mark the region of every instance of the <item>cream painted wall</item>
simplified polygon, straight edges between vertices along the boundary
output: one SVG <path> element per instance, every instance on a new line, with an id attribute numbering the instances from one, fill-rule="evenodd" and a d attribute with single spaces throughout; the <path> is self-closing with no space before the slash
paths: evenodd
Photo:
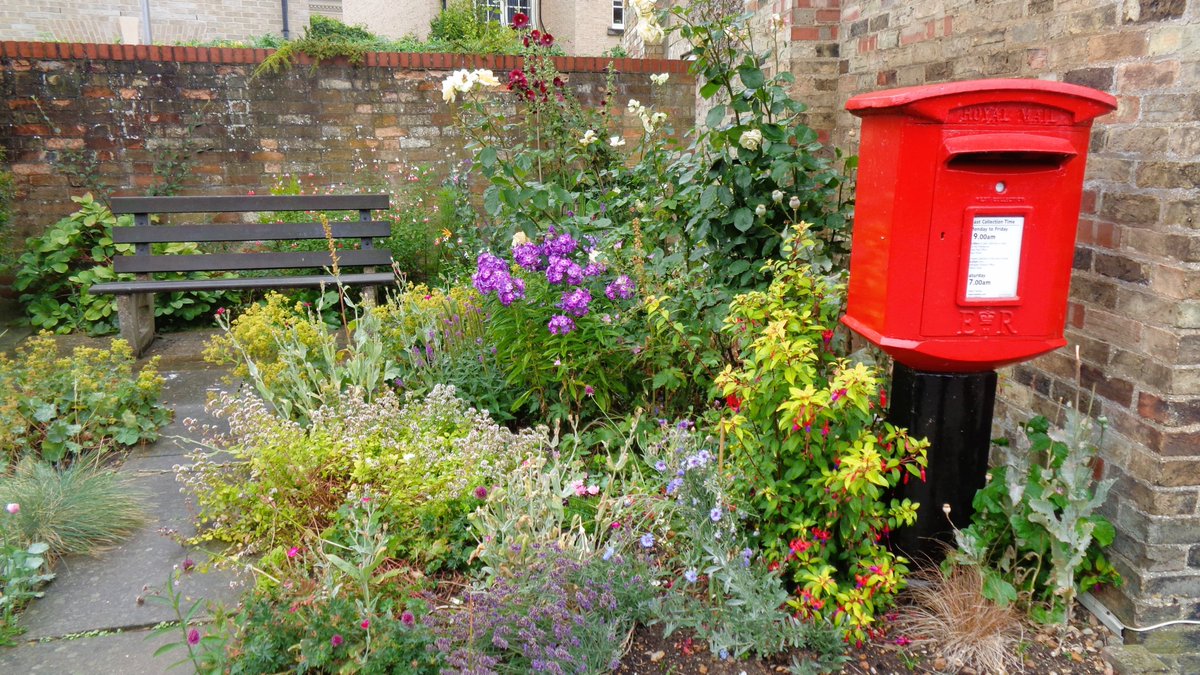
<path id="1" fill-rule="evenodd" d="M 350 25 L 363 25 L 372 32 L 386 37 L 397 38 L 412 34 L 424 40 L 428 35 L 431 22 L 441 10 L 441 0 L 343 0 L 343 20 Z"/>
<path id="2" fill-rule="evenodd" d="M 582 56 L 598 56 L 622 42 L 620 34 L 610 35 L 609 29 L 612 19 L 612 0 L 534 0 L 541 8 L 541 25 L 555 37 L 557 42 L 567 54 Z"/>

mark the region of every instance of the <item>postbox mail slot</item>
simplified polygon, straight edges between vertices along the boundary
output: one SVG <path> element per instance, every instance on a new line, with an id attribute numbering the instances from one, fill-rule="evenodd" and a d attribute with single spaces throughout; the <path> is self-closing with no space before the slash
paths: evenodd
<path id="1" fill-rule="evenodd" d="M 1066 161 L 1076 156 L 1077 152 L 1068 139 L 1024 134 L 981 134 L 950 138 L 945 141 L 948 168 L 958 170 L 985 171 L 1040 171 L 1057 169 Z"/>

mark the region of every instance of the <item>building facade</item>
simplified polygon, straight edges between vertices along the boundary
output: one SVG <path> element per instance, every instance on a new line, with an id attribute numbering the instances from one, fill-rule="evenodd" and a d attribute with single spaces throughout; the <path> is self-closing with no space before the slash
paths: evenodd
<path id="1" fill-rule="evenodd" d="M 209 41 L 221 39 L 238 40 L 269 34 L 283 35 L 285 30 L 284 9 L 287 8 L 286 27 L 292 36 L 301 35 L 311 13 L 333 14 L 340 11 L 340 0 L 322 0 L 311 4 L 307 0 L 149 0 L 150 44 L 171 44 Z M 145 44 L 145 29 L 142 0 L 113 0 L 109 2 L 82 0 L 8 0 L 0 5 L 0 40 Z"/>
<path id="2" fill-rule="evenodd" d="M 554 35 L 557 44 L 570 56 L 598 56 L 620 45 L 624 27 L 624 0 L 478 0 L 490 11 L 497 21 L 510 24 L 514 14 L 521 13 L 531 18 L 533 27 Z M 343 0 L 343 20 L 351 24 L 360 25 L 377 34 L 394 38 L 410 35 L 425 38 L 429 34 L 430 23 L 446 4 L 446 0 L 408 0 L 404 2 L 389 0 Z"/>

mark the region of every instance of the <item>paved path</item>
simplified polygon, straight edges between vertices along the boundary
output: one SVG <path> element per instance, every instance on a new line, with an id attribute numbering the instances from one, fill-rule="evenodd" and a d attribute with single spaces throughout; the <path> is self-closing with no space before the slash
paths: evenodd
<path id="1" fill-rule="evenodd" d="M 164 673 L 183 653 L 178 650 L 157 659 L 152 656 L 157 647 L 169 640 L 150 636 L 150 627 L 175 618 L 169 606 L 137 601 L 148 589 L 164 587 L 174 567 L 188 557 L 201 564 L 210 557 L 204 550 L 186 549 L 165 533 L 172 531 L 184 536 L 194 533 L 189 505 L 175 480 L 172 467 L 185 461 L 192 444 L 174 437 L 188 435 L 181 423 L 187 416 L 205 420 L 203 405 L 208 391 L 218 386 L 222 372 L 210 369 L 199 359 L 203 342 L 210 332 L 173 335 L 155 342 L 149 355 L 162 355 L 160 370 L 167 379 L 163 394 L 164 403 L 175 411 L 174 421 L 163 429 L 160 441 L 134 451 L 119 469 L 129 476 L 133 487 L 145 494 L 151 521 L 122 545 L 95 557 L 71 557 L 60 561 L 56 569 L 57 578 L 45 588 L 45 597 L 30 604 L 18 621 L 26 629 L 21 646 L 0 650 L 0 674 L 18 673 L 139 675 Z M 217 570 L 183 576 L 179 589 L 189 598 L 216 599 L 232 606 L 240 592 L 231 573 Z M 64 348 L 87 338 L 64 338 Z M 190 666 L 180 666 L 175 672 L 190 673 Z"/>

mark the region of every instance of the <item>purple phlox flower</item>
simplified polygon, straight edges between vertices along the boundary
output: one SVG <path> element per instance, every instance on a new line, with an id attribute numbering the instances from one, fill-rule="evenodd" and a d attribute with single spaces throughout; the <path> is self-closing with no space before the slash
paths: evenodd
<path id="1" fill-rule="evenodd" d="M 513 258 L 515 262 L 523 268 L 529 271 L 539 271 L 544 269 L 545 263 L 541 246 L 531 243 L 526 243 L 517 246 L 513 250 Z"/>
<path id="2" fill-rule="evenodd" d="M 569 233 L 565 233 L 552 238 L 549 235 L 544 245 L 544 249 L 547 255 L 552 257 L 556 256 L 560 257 L 564 257 L 569 255 L 577 249 L 578 245 L 575 239 Z"/>
<path id="3" fill-rule="evenodd" d="M 565 281 L 570 285 L 578 285 L 582 282 L 584 277 L 583 272 L 579 265 L 567 258 L 556 256 L 551 256 L 546 271 L 547 280 L 552 284 L 559 284 Z"/>
<path id="4" fill-rule="evenodd" d="M 605 294 L 611 300 L 616 300 L 616 298 L 627 299 L 633 296 L 634 290 L 634 285 L 631 279 L 626 275 L 621 275 L 606 287 Z"/>
<path id="5" fill-rule="evenodd" d="M 591 293 L 585 288 L 579 287 L 563 293 L 558 307 L 568 314 L 580 317 L 584 316 L 588 313 L 591 300 Z"/>
<path id="6" fill-rule="evenodd" d="M 594 277 L 602 275 L 607 271 L 607 267 L 604 263 L 598 262 L 592 262 L 583 267 L 583 273 L 585 277 Z"/>
<path id="7" fill-rule="evenodd" d="M 473 277 L 473 285 L 483 296 L 494 292 L 503 305 L 508 306 L 515 300 L 523 298 L 525 294 L 525 285 L 522 279 L 512 277 L 506 264 L 502 259 L 488 252 L 484 252 L 479 255 L 477 262 L 477 269 Z"/>
<path id="8" fill-rule="evenodd" d="M 570 317 L 563 315 L 555 315 L 549 320 L 548 325 L 549 330 L 552 335 L 564 335 L 573 331 L 575 327 L 574 321 Z"/>

